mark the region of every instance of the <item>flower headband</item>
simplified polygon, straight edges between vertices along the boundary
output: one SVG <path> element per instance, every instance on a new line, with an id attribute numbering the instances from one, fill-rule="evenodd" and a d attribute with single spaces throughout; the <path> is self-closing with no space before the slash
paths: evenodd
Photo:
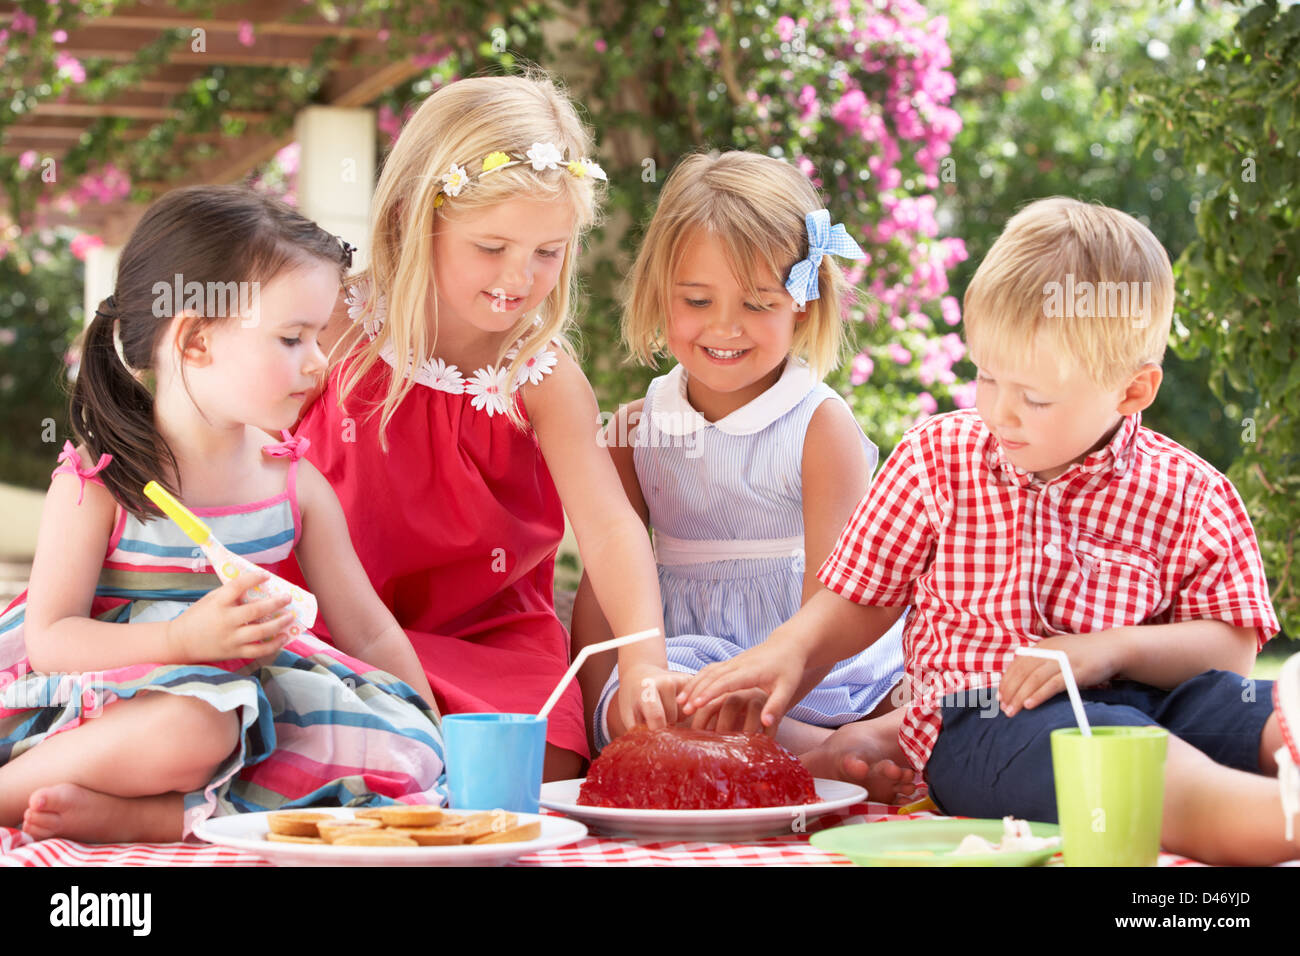
<path id="1" fill-rule="evenodd" d="M 553 143 L 533 143 L 523 157 L 501 151 L 493 151 L 484 158 L 481 165 L 480 179 L 498 170 L 528 163 L 538 172 L 562 166 L 579 179 L 587 176 L 607 182 L 606 172 L 596 163 L 586 157 L 565 162 L 561 151 Z M 449 171 L 440 177 L 443 185 L 434 200 L 435 207 L 441 206 L 447 196 L 455 197 L 472 181 L 468 168 L 452 163 Z"/>
<path id="2" fill-rule="evenodd" d="M 860 260 L 865 258 L 865 253 L 847 233 L 843 224 L 830 225 L 829 211 L 823 209 L 805 214 L 809 245 L 809 255 L 791 268 L 785 287 L 799 308 L 803 308 L 809 300 L 819 299 L 818 272 L 822 258 L 827 253 L 850 259 Z"/>

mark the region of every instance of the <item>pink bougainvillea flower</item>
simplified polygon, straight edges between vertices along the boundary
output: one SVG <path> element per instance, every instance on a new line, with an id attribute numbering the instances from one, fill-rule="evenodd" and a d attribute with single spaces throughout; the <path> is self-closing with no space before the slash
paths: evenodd
<path id="1" fill-rule="evenodd" d="M 86 74 L 83 66 L 80 60 L 60 51 L 55 57 L 56 75 L 78 84 L 85 82 Z"/>
<path id="2" fill-rule="evenodd" d="M 859 386 L 865 383 L 871 376 L 874 370 L 874 362 L 866 352 L 860 352 L 853 360 L 851 368 L 850 379 L 852 385 Z"/>
<path id="3" fill-rule="evenodd" d="M 976 399 L 975 395 L 976 387 L 975 382 L 969 382 L 951 386 L 949 391 L 954 403 L 957 408 L 969 408 L 974 407 Z"/>
<path id="4" fill-rule="evenodd" d="M 940 300 L 941 315 L 946 324 L 953 326 L 957 325 L 961 320 L 961 308 L 957 299 L 952 296 L 945 296 Z"/>
<path id="5" fill-rule="evenodd" d="M 104 246 L 104 241 L 100 236 L 88 233 L 81 233 L 72 239 L 69 245 L 71 253 L 79 260 L 84 261 L 91 250 Z"/>

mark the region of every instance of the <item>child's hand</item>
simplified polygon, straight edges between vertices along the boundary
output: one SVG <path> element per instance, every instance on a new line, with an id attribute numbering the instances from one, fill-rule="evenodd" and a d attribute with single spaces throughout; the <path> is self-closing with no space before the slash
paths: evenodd
<path id="1" fill-rule="evenodd" d="M 764 643 L 745 651 L 728 661 L 709 665 L 693 677 L 677 696 L 684 715 L 706 712 L 706 722 L 714 713 L 720 713 L 726 702 L 717 699 L 739 691 L 758 690 L 766 699 L 761 707 L 760 728 L 771 734 L 792 703 L 791 698 L 804 675 L 804 660 L 789 649 L 773 644 L 770 637 Z M 753 697 L 745 698 L 746 708 L 753 703 Z"/>
<path id="2" fill-rule="evenodd" d="M 764 730 L 760 716 L 769 696 L 761 689 L 751 688 L 730 693 L 695 711 L 690 723 L 693 729 L 713 730 L 719 733 L 752 733 Z"/>
<path id="3" fill-rule="evenodd" d="M 678 673 L 653 665 L 639 665 L 628 668 L 625 673 L 621 672 L 617 703 L 624 728 L 630 728 L 638 724 L 644 724 L 651 729 L 658 729 L 676 724 L 678 720 L 677 693 L 681 686 L 690 678 L 689 674 Z"/>
<path id="4" fill-rule="evenodd" d="M 245 658 L 254 659 L 278 652 L 290 639 L 290 634 L 281 632 L 293 621 L 293 613 L 285 609 L 291 599 L 289 595 L 270 597 L 244 604 L 239 603 L 247 591 L 270 578 L 270 573 L 259 570 L 256 574 L 240 576 L 211 591 L 167 625 L 167 637 L 176 660 L 183 663 L 202 663 Z"/>
<path id="5" fill-rule="evenodd" d="M 1002 676 L 998 691 L 1002 711 L 1010 718 L 1022 709 L 1032 709 L 1066 689 L 1060 668 L 1055 661 L 1031 656 L 1016 656 Z M 1034 647 L 1064 651 L 1068 657 L 1077 686 L 1084 687 L 1101 683 L 1119 672 L 1116 641 L 1119 631 L 1113 630 L 1081 635 L 1063 635 L 1038 641 Z"/>

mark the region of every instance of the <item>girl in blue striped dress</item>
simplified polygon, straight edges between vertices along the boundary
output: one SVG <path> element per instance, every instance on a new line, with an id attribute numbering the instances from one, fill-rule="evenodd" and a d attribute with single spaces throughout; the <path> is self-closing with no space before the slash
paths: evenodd
<path id="1" fill-rule="evenodd" d="M 668 666 L 684 677 L 761 642 L 817 589 L 816 573 L 866 489 L 878 455 L 840 395 L 820 380 L 836 363 L 842 340 L 841 304 L 850 287 L 829 254 L 862 259 L 863 253 L 839 225 L 833 226 L 808 178 L 781 160 L 740 151 L 688 157 L 670 174 L 628 281 L 623 332 L 629 350 L 648 364 L 666 350 L 678 365 L 652 382 L 645 398 L 620 409 L 603 433 L 630 500 L 652 531 L 667 630 Z M 837 666 L 788 715 L 777 730 L 777 738 L 796 754 L 811 756 L 836 726 L 891 709 L 890 693 L 902 675 L 901 622 L 883 640 Z M 619 674 L 588 664 L 582 677 L 596 749 L 628 730 L 624 715 L 610 705 Z M 878 768 L 810 765 L 818 772 L 883 784 L 891 791 L 905 764 L 892 731 L 881 729 Z M 692 724 L 724 730 L 758 730 L 759 701 L 735 694 L 717 709 L 697 715 Z M 573 637 L 579 647 L 610 635 L 584 577 L 575 603 Z"/>
<path id="2" fill-rule="evenodd" d="M 302 457 L 304 440 L 269 440 L 293 423 L 326 360 L 315 340 L 333 310 L 352 249 L 289 207 L 243 188 L 205 186 L 174 190 L 150 206 L 122 252 L 115 288 L 87 328 L 69 414 L 82 447 L 67 443 L 46 498 L 29 587 L 0 617 L 0 827 L 21 828 L 32 838 L 64 837 L 87 842 L 168 842 L 182 839 L 211 815 L 302 806 L 443 802 L 441 734 L 429 684 L 404 633 L 372 589 L 351 545 L 345 519 L 329 483 Z M 243 575 L 222 585 L 201 552 L 143 496 L 143 485 L 155 478 L 199 514 L 226 548 L 262 566 L 296 555 L 339 647 L 329 646 L 293 622 L 285 595 L 241 603 L 246 591 L 265 577 Z"/>

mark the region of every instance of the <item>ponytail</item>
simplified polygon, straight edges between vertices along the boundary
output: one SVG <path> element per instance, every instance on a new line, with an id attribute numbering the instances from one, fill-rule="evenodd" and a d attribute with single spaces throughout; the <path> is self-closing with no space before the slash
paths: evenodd
<path id="1" fill-rule="evenodd" d="M 180 489 L 172 487 L 177 465 L 173 455 L 157 431 L 153 418 L 154 397 L 142 380 L 145 373 L 131 371 L 135 368 L 147 369 L 151 365 L 152 335 L 121 336 L 123 328 L 149 332 L 148 323 L 122 322 L 113 295 L 102 301 L 85 333 L 78 374 L 71 393 L 70 416 L 73 431 L 95 461 L 104 453 L 112 455 L 112 464 L 100 474 L 108 490 L 124 509 L 141 519 L 158 514 L 143 493 L 143 485 L 154 479 L 177 495 Z"/>

